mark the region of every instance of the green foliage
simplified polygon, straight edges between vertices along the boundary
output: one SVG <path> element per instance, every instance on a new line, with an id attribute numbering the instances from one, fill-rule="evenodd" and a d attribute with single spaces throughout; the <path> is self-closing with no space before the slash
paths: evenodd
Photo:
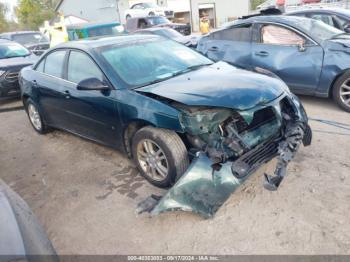
<path id="1" fill-rule="evenodd" d="M 7 31 L 8 23 L 8 21 L 6 19 L 6 15 L 8 10 L 6 5 L 4 3 L 0 3 L 0 32 L 2 32 Z"/>
<path id="2" fill-rule="evenodd" d="M 258 6 L 266 1 L 267 0 L 251 0 L 251 10 L 256 10 L 257 6 Z"/>
<path id="3" fill-rule="evenodd" d="M 55 17 L 55 13 L 54 8 L 58 0 L 20 0 L 18 6 L 15 11 L 19 22 L 20 27 L 23 29 L 37 30 L 46 20 L 50 20 Z"/>

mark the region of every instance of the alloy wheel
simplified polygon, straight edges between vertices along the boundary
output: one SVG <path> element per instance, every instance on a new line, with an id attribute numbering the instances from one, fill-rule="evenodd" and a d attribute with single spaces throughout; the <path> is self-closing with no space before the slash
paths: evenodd
<path id="1" fill-rule="evenodd" d="M 28 109 L 28 114 L 31 122 L 36 130 L 41 130 L 42 128 L 42 124 L 41 120 L 40 115 L 37 109 L 33 104 L 29 104 Z"/>
<path id="2" fill-rule="evenodd" d="M 343 103 L 347 106 L 350 107 L 350 78 L 349 78 L 341 85 L 340 90 L 340 98 Z"/>
<path id="3" fill-rule="evenodd" d="M 156 181 L 161 181 L 165 180 L 168 174 L 169 167 L 167 158 L 165 154 L 161 148 L 153 141 L 149 139 L 143 139 L 138 143 L 137 148 L 137 158 L 140 165 L 145 174 L 150 178 Z"/>

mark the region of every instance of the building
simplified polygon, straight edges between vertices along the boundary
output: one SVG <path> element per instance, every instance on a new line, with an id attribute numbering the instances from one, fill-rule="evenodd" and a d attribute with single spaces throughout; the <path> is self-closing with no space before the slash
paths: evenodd
<path id="1" fill-rule="evenodd" d="M 129 0 L 88 0 L 90 1 L 82 0 L 60 0 L 56 7 L 56 11 L 63 14 L 65 16 L 75 16 L 89 21 L 90 22 L 96 22 L 119 21 L 125 24 L 124 11 L 129 8 Z"/>
<path id="2" fill-rule="evenodd" d="M 63 15 L 67 16 L 71 15 L 94 22 L 101 22 L 117 20 L 122 23 L 125 23 L 125 10 L 129 8 L 130 5 L 139 2 L 154 2 L 161 6 L 165 6 L 175 11 L 175 20 L 178 22 L 191 23 L 194 31 L 198 31 L 199 27 L 200 17 L 204 15 L 208 16 L 213 27 L 218 27 L 224 23 L 235 19 L 238 17 L 249 14 L 250 8 L 250 0 L 129 0 L 89 0 L 88 2 L 85 0 L 61 0 L 56 7 L 56 11 L 63 13 Z"/>

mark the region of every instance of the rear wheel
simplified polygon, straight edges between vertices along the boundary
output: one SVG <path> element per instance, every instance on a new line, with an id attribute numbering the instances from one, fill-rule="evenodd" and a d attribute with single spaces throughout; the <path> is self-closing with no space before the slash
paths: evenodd
<path id="1" fill-rule="evenodd" d="M 134 160 L 137 165 L 142 176 L 143 176 L 152 184 L 158 187 L 169 187 L 185 172 L 189 165 L 187 150 L 184 144 L 178 135 L 174 131 L 156 128 L 147 126 L 141 129 L 134 135 L 132 145 L 132 151 Z"/>
<path id="2" fill-rule="evenodd" d="M 333 90 L 333 98 L 339 106 L 343 109 L 348 112 L 350 112 L 350 71 L 348 71 L 345 73 L 335 82 Z"/>
<path id="3" fill-rule="evenodd" d="M 155 13 L 154 12 L 150 12 L 149 15 L 150 16 L 155 16 Z"/>
<path id="4" fill-rule="evenodd" d="M 127 20 L 131 18 L 131 15 L 128 14 L 126 17 L 126 21 Z"/>
<path id="5" fill-rule="evenodd" d="M 44 124 L 43 119 L 37 106 L 31 99 L 29 99 L 25 101 L 25 105 L 26 111 L 28 115 L 30 122 L 35 130 L 36 131 L 41 134 L 44 134 L 48 132 L 49 130 L 45 123 Z"/>

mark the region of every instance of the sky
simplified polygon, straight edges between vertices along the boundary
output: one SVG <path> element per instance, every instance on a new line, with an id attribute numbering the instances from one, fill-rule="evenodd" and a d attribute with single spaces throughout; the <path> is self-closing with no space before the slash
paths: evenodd
<path id="1" fill-rule="evenodd" d="M 8 7 L 9 8 L 8 19 L 15 19 L 13 12 L 13 6 L 14 8 L 17 4 L 17 0 L 0 0 L 0 2 L 5 3 Z"/>

